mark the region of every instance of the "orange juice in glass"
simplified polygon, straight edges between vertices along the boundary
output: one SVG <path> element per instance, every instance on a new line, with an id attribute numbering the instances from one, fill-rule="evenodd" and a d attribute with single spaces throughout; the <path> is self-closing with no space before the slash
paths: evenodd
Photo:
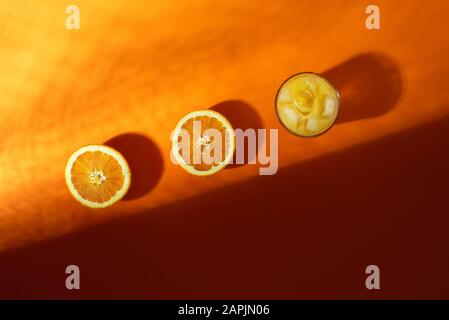
<path id="1" fill-rule="evenodd" d="M 339 110 L 340 99 L 338 91 L 324 78 L 317 74 L 305 72 L 294 75 L 285 81 L 281 86 L 276 96 L 276 112 L 282 124 L 287 130 L 296 135 L 303 137 L 312 137 L 317 136 L 325 132 L 332 127 L 336 120 Z"/>

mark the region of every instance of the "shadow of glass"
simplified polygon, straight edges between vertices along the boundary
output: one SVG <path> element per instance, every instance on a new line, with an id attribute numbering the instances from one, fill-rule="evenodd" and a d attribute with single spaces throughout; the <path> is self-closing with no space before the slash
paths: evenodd
<path id="1" fill-rule="evenodd" d="M 242 129 L 243 132 L 248 129 L 254 129 L 256 134 L 256 143 L 258 147 L 262 146 L 265 142 L 265 139 L 258 139 L 257 134 L 257 129 L 263 129 L 263 123 L 261 118 L 256 110 L 251 105 L 244 101 L 238 100 L 226 100 L 215 105 L 209 108 L 211 110 L 217 111 L 226 117 L 231 123 L 234 129 Z M 237 150 L 233 158 L 233 163 L 226 166 L 226 169 L 230 169 L 240 167 L 246 164 L 251 163 L 256 161 L 257 153 L 249 155 L 248 140 L 246 137 L 243 146 L 236 145 L 236 149 L 240 152 L 244 152 L 244 158 L 243 163 L 237 163 Z M 238 139 L 236 143 L 240 143 Z"/>
<path id="2" fill-rule="evenodd" d="M 131 200 L 139 198 L 150 192 L 158 183 L 163 173 L 163 160 L 161 152 L 155 142 L 145 135 L 136 133 L 127 133 L 125 134 L 119 135 L 105 142 L 104 144 L 117 150 L 124 156 L 127 161 L 130 168 L 132 177 L 130 189 L 122 200 Z"/>
<path id="3" fill-rule="evenodd" d="M 367 53 L 356 56 L 321 74 L 332 83 L 340 93 L 341 101 L 341 108 L 336 123 L 343 123 L 363 119 L 381 116 L 394 108 L 400 98 L 403 87 L 403 79 L 398 65 L 388 56 L 382 53 Z"/>

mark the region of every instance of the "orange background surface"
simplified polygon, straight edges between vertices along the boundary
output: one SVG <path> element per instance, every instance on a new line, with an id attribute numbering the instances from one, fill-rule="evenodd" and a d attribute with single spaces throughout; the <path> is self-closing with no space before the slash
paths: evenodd
<path id="1" fill-rule="evenodd" d="M 375 1 L 381 10 L 381 30 L 365 29 L 366 1 L 122 1 L 16 1 L 0 2 L 0 132 L 0 298 L 449 298 L 448 214 L 449 112 L 449 49 L 448 32 L 449 6 L 447 1 Z M 227 115 L 235 127 L 279 129 L 279 170 L 275 176 L 258 176 L 259 165 L 234 166 L 208 178 L 193 177 L 169 161 L 170 134 L 179 119 L 190 110 L 213 108 Z M 69 155 L 82 145 L 104 142 L 122 151 L 130 163 L 134 179 L 128 198 L 108 209 L 94 210 L 82 207 L 70 195 L 64 183 L 64 168 Z M 302 139 L 285 132 L 274 114 L 274 97 L 280 84 L 289 76 L 300 71 L 322 72 L 340 91 L 342 97 L 339 121 L 328 133 L 313 139 Z M 364 287 L 366 265 L 375 264 L 381 268 L 381 291 L 368 291 Z M 65 290 L 65 266 L 76 263 L 81 269 L 81 291 Z M 81 11 L 81 30 L 70 31 L 65 28 L 66 5 L 78 4 Z"/>

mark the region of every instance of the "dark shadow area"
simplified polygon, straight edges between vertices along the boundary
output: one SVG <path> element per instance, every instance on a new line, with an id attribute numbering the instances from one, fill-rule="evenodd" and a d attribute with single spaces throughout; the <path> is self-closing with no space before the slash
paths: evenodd
<path id="1" fill-rule="evenodd" d="M 400 98 L 403 87 L 403 79 L 399 67 L 389 56 L 379 53 L 366 53 L 354 57 L 331 69 L 321 74 L 332 83 L 339 92 L 341 98 L 339 115 L 336 123 L 343 123 L 368 118 L 378 117 L 388 112 L 394 108 Z"/>
<path id="2" fill-rule="evenodd" d="M 128 192 L 122 200 L 131 200 L 139 198 L 150 192 L 158 183 L 163 173 L 163 160 L 161 152 L 155 142 L 145 135 L 136 133 L 126 133 L 113 138 L 104 143 L 104 144 L 117 150 L 124 156 L 127 161 L 131 171 L 131 185 Z"/>
<path id="3" fill-rule="evenodd" d="M 260 176 L 160 208 L 130 215 L 123 218 L 24 248 L 2 253 L 0 257 L 0 298 L 86 298 L 223 299 L 386 298 L 449 298 L 449 256 L 447 252 L 449 221 L 447 195 L 449 176 L 449 117 L 440 121 L 279 170 L 275 176 Z M 65 290 L 65 266 L 76 263 L 81 269 L 81 291 Z M 365 289 L 365 267 L 372 263 L 381 268 L 381 290 L 374 292 Z"/>
<path id="4" fill-rule="evenodd" d="M 228 100 L 220 103 L 209 108 L 210 109 L 218 112 L 225 116 L 231 123 L 234 129 L 241 129 L 244 131 L 248 129 L 254 129 L 257 137 L 257 129 L 263 129 L 263 123 L 261 118 L 256 110 L 252 106 L 245 102 L 240 100 Z M 247 143 L 247 139 L 245 139 L 245 145 L 239 149 L 244 151 L 244 163 L 236 164 L 236 154 L 234 154 L 233 163 L 225 167 L 227 169 L 236 168 L 256 160 L 257 153 L 249 155 Z M 265 144 L 264 140 L 256 138 L 258 145 Z M 236 150 L 240 147 L 236 145 Z"/>

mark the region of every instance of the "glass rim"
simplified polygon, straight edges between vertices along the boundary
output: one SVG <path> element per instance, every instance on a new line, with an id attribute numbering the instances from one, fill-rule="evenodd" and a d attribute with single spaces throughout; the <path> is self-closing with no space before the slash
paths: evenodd
<path id="1" fill-rule="evenodd" d="M 316 72 L 308 71 L 300 72 L 294 74 L 290 76 L 282 82 L 277 90 L 275 97 L 274 108 L 275 106 L 275 112 L 278 119 L 282 126 L 290 133 L 298 137 L 305 138 L 313 138 L 318 137 L 327 132 L 332 128 L 337 121 L 339 117 L 340 113 L 340 104 L 341 100 L 340 93 L 330 81 L 320 74 Z M 280 117 L 278 110 L 277 102 L 280 91 L 287 82 L 293 78 L 301 75 L 305 75 L 310 74 L 319 77 L 328 83 L 335 93 L 338 101 L 338 107 L 337 114 L 332 124 L 327 128 L 323 131 L 315 135 L 302 135 L 298 133 L 294 132 L 285 125 Z"/>

